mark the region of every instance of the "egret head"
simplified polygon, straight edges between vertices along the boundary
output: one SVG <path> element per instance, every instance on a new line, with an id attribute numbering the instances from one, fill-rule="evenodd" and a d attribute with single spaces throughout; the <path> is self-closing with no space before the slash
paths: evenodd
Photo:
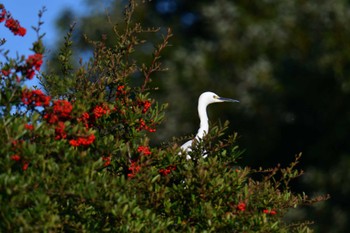
<path id="1" fill-rule="evenodd" d="M 240 101 L 228 98 L 221 97 L 216 94 L 212 92 L 205 92 L 201 94 L 199 98 L 199 103 L 203 103 L 207 105 L 212 103 L 229 102 L 238 102 Z"/>

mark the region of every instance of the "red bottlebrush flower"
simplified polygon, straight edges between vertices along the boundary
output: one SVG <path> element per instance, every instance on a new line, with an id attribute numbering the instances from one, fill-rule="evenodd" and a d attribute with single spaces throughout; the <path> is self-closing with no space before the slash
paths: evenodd
<path id="1" fill-rule="evenodd" d="M 16 154 L 11 156 L 11 160 L 16 161 L 18 161 L 22 158 L 18 155 Z"/>
<path id="2" fill-rule="evenodd" d="M 148 148 L 150 147 L 144 146 L 139 146 L 137 150 L 137 151 L 143 155 L 150 155 L 151 153 L 150 149 Z"/>
<path id="3" fill-rule="evenodd" d="M 25 124 L 24 128 L 25 126 L 25 129 L 30 130 L 34 130 L 34 126 L 30 124 Z"/>
<path id="4" fill-rule="evenodd" d="M 242 202 L 240 202 L 237 206 L 237 210 L 241 211 L 245 211 L 246 207 L 246 204 Z"/>

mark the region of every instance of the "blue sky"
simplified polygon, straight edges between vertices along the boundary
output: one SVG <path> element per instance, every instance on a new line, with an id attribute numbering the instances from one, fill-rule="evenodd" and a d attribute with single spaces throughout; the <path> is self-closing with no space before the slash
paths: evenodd
<path id="1" fill-rule="evenodd" d="M 12 15 L 14 19 L 16 19 L 20 22 L 21 26 L 27 28 L 27 34 L 23 37 L 13 35 L 4 25 L 0 25 L 0 38 L 4 38 L 8 41 L 1 48 L 6 50 L 10 50 L 10 56 L 12 57 L 16 56 L 16 53 L 27 56 L 33 53 L 29 50 L 32 46 L 32 42 L 36 40 L 36 33 L 31 28 L 32 26 L 36 26 L 38 21 L 38 13 L 44 5 L 46 7 L 46 11 L 43 16 L 44 23 L 41 28 L 41 32 L 46 34 L 44 41 L 45 45 L 49 47 L 53 45 L 57 40 L 58 35 L 58 31 L 56 30 L 55 21 L 63 10 L 67 8 L 71 9 L 78 14 L 84 14 L 86 9 L 84 7 L 83 0 L 61 0 L 57 1 L 53 0 L 34 0 L 30 1 L 26 0 L 6 0 L 1 2 Z M 27 82 L 25 86 L 30 86 L 37 85 L 37 80 L 33 79 L 31 82 Z M 0 58 L 0 62 L 4 59 Z"/>

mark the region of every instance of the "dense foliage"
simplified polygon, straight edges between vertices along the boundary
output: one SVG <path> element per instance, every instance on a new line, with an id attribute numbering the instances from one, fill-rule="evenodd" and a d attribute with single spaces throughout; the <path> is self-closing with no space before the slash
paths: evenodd
<path id="1" fill-rule="evenodd" d="M 81 61 L 76 69 L 72 64 L 72 30 L 67 34 L 57 60 L 59 69 L 54 72 L 40 73 L 45 53 L 40 32 L 41 20 L 35 29 L 39 39 L 33 43 L 33 54 L 28 57 L 10 58 L 4 53 L 6 61 L 1 63 L 0 128 L 0 199 L 1 231 L 8 232 L 197 232 L 310 232 L 309 222 L 288 222 L 283 219 L 292 210 L 302 205 L 315 203 L 325 198 L 310 199 L 304 194 L 293 193 L 289 183 L 303 173 L 295 168 L 301 155 L 285 168 L 279 166 L 269 169 L 255 169 L 240 166 L 239 157 L 243 154 L 236 143 L 237 133 L 227 137 L 228 122 L 222 125 L 214 125 L 204 140 L 193 145 L 192 159 L 187 161 L 174 141 L 159 147 L 150 147 L 148 135 L 157 133 L 157 126 L 162 122 L 165 108 L 149 95 L 157 90 L 149 85 L 155 72 L 164 70 L 159 59 L 172 34 L 169 29 L 159 44 L 155 46 L 152 57 L 141 63 L 135 55 L 145 42 L 144 36 L 150 33 L 158 34 L 158 29 L 143 28 L 141 24 L 134 22 L 132 17 L 136 3 L 131 0 L 124 12 L 124 23 L 122 27 L 112 25 L 114 43 L 112 47 L 105 44 L 106 36 L 102 35 L 100 40 L 86 40 L 95 50 L 87 63 Z M 41 80 L 44 89 L 28 89 L 23 84 L 25 80 L 30 79 L 35 75 Z M 9 21 L 12 17 L 1 4 L 4 20 Z M 205 160 L 201 155 L 204 149 L 209 153 Z M 8 28 L 18 35 L 13 26 Z M 17 29 L 21 27 L 17 21 Z"/>
<path id="2" fill-rule="evenodd" d="M 241 162 L 254 167 L 263 166 L 272 166 L 277 161 L 287 165 L 295 153 L 303 152 L 302 168 L 308 172 L 293 186 L 300 190 L 317 193 L 331 193 L 332 199 L 303 213 L 316 221 L 317 232 L 331 233 L 350 232 L 350 199 L 350 183 L 346 181 L 350 175 L 350 145 L 347 140 L 350 136 L 349 106 L 350 98 L 350 71 L 349 67 L 350 55 L 349 40 L 350 36 L 350 2 L 342 0 L 327 1 L 309 0 L 296 0 L 282 1 L 278 0 L 258 1 L 235 0 L 199 1 L 175 0 L 154 0 L 142 6 L 137 15 L 146 25 L 169 25 L 176 36 L 171 40 L 172 48 L 165 51 L 162 57 L 164 62 L 171 72 L 163 73 L 153 80 L 161 87 L 157 93 L 157 100 L 170 103 L 166 115 L 167 123 L 160 126 L 158 133 L 152 136 L 152 143 L 161 142 L 166 138 L 183 135 L 196 130 L 198 126 L 197 117 L 193 110 L 196 106 L 196 101 L 187 101 L 196 99 L 201 92 L 209 89 L 224 96 L 233 97 L 240 100 L 240 104 L 230 108 L 223 106 L 212 106 L 209 110 L 211 119 L 230 119 L 230 130 L 240 132 L 240 145 L 247 150 Z M 86 0 L 88 14 L 78 16 L 79 25 L 78 30 L 87 34 L 91 37 L 97 38 L 102 31 L 108 33 L 108 28 L 103 19 L 105 13 L 99 2 Z M 120 20 L 120 5 L 122 1 L 108 0 L 108 11 L 115 20 Z M 76 19 L 76 15 L 67 13 L 60 19 L 60 25 Z M 89 46 L 77 37 L 77 49 L 84 52 Z M 105 42 L 113 44 L 113 39 Z"/>

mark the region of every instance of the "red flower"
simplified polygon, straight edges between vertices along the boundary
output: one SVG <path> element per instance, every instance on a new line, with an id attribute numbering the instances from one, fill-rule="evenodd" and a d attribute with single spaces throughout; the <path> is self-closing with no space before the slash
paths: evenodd
<path id="1" fill-rule="evenodd" d="M 25 126 L 24 127 L 28 130 L 33 130 L 34 128 L 34 126 L 30 124 L 25 124 Z"/>
<path id="2" fill-rule="evenodd" d="M 168 176 L 166 175 L 170 174 L 171 170 L 167 169 L 163 169 L 163 168 L 159 170 L 159 173 L 164 176 Z"/>
<path id="3" fill-rule="evenodd" d="M 116 97 L 117 95 L 117 97 L 123 95 L 125 95 L 126 94 L 125 87 L 124 85 L 121 85 L 117 87 Z"/>
<path id="4" fill-rule="evenodd" d="M 94 117 L 96 118 L 96 119 L 101 117 L 109 112 L 109 111 L 108 107 L 106 107 L 96 106 L 93 110 Z"/>
<path id="5" fill-rule="evenodd" d="M 139 106 L 143 107 L 142 112 L 142 113 L 146 113 L 151 106 L 151 102 L 147 100 L 145 101 L 139 101 L 138 104 Z"/>
<path id="6" fill-rule="evenodd" d="M 51 97 L 47 96 L 40 90 L 29 90 L 25 89 L 22 93 L 22 101 L 25 105 L 44 106 L 48 106 L 50 103 Z"/>
<path id="7" fill-rule="evenodd" d="M 66 100 L 55 100 L 53 104 L 53 110 L 56 115 L 58 115 L 59 118 L 69 118 L 70 116 L 71 110 L 72 112 L 73 107 L 70 102 L 69 102 Z"/>
<path id="8" fill-rule="evenodd" d="M 85 141 L 85 145 L 89 145 L 93 143 L 95 139 L 95 135 L 93 134 L 92 134 L 88 136 Z"/>
<path id="9" fill-rule="evenodd" d="M 93 143 L 95 139 L 95 135 L 93 134 L 90 135 L 85 137 L 78 137 L 77 139 L 73 139 L 69 141 L 70 145 L 77 147 L 78 146 L 88 146 Z"/>
<path id="10" fill-rule="evenodd" d="M 105 156 L 107 157 L 102 157 L 102 159 L 104 162 L 104 167 L 109 166 L 111 162 L 111 156 Z"/>
<path id="11" fill-rule="evenodd" d="M 25 171 L 28 169 L 29 163 L 28 162 L 24 162 L 23 167 L 22 165 L 22 170 Z"/>
<path id="12" fill-rule="evenodd" d="M 64 122 L 60 121 L 59 121 L 56 128 L 55 129 L 55 136 L 56 134 L 55 139 L 57 140 L 61 139 L 65 139 L 67 136 L 66 132 L 65 131 L 65 126 Z"/>
<path id="13" fill-rule="evenodd" d="M 35 74 L 35 71 L 32 69 L 28 69 L 24 72 L 26 76 L 30 81 L 34 76 Z"/>
<path id="14" fill-rule="evenodd" d="M 88 120 L 90 116 L 89 115 L 87 112 L 84 112 L 82 115 L 82 119 L 87 120 Z"/>
<path id="15" fill-rule="evenodd" d="M 140 171 L 141 167 L 142 166 L 138 165 L 135 161 L 132 161 L 130 167 L 127 169 L 129 170 L 128 177 L 130 178 L 134 178 L 139 171 Z"/>
<path id="16" fill-rule="evenodd" d="M 117 87 L 117 91 L 123 91 L 125 87 L 124 85 L 121 85 Z"/>
<path id="17" fill-rule="evenodd" d="M 172 172 L 170 171 L 176 170 L 176 166 L 175 165 L 172 165 L 168 166 L 168 167 L 164 169 L 165 168 L 160 169 L 159 172 L 161 175 L 166 176 Z"/>
<path id="18" fill-rule="evenodd" d="M 6 70 L 5 69 L 1 70 L 1 71 L 4 76 L 9 76 L 10 72 L 10 70 Z"/>
<path id="19" fill-rule="evenodd" d="M 80 142 L 79 144 L 78 140 L 75 140 L 73 139 L 69 141 L 69 144 L 72 146 L 76 147 L 80 146 Z"/>
<path id="20" fill-rule="evenodd" d="M 53 124 L 57 122 L 58 122 L 59 119 L 57 115 L 50 113 L 48 113 L 44 115 L 44 120 L 45 118 L 47 122 L 51 124 Z"/>
<path id="21" fill-rule="evenodd" d="M 16 154 L 11 156 L 11 160 L 16 161 L 18 161 L 22 158 L 18 155 Z"/>
<path id="22" fill-rule="evenodd" d="M 242 202 L 240 202 L 237 206 L 237 210 L 241 211 L 245 211 L 246 207 L 246 204 Z"/>
<path id="23" fill-rule="evenodd" d="M 23 36 L 26 34 L 26 29 L 20 26 L 19 22 L 17 22 L 19 21 L 14 19 L 10 17 L 6 20 L 5 25 L 5 26 L 11 30 L 14 35 L 18 35 Z"/>
<path id="24" fill-rule="evenodd" d="M 17 149 L 15 148 L 20 148 L 22 145 L 24 141 L 22 140 L 13 140 L 11 143 L 13 147 L 13 148 Z"/>
<path id="25" fill-rule="evenodd" d="M 51 124 L 54 124 L 60 121 L 64 121 L 70 118 L 71 110 L 72 112 L 73 107 L 70 102 L 69 102 L 66 100 L 57 100 L 53 102 L 53 112 L 46 113 L 44 116 L 44 120 L 45 118 L 47 122 Z"/>
<path id="26" fill-rule="evenodd" d="M 18 22 L 12 18 L 10 18 L 6 20 L 5 25 L 5 26 L 9 28 L 13 28 L 17 26 Z"/>
<path id="27" fill-rule="evenodd" d="M 89 127 L 89 126 L 88 122 L 90 117 L 88 113 L 86 112 L 84 112 L 81 117 L 78 118 L 78 122 L 82 122 L 84 125 L 87 130 Z"/>
<path id="28" fill-rule="evenodd" d="M 15 26 L 19 23 L 17 22 L 15 22 L 17 21 L 12 18 L 10 18 L 6 20 L 5 25 L 7 28 L 12 28 L 17 27 Z"/>
<path id="29" fill-rule="evenodd" d="M 0 23 L 4 21 L 5 21 L 6 15 L 7 15 L 7 11 L 3 8 L 1 9 L 0 18 Z"/>
<path id="30" fill-rule="evenodd" d="M 34 67 L 35 70 L 39 71 L 43 62 L 42 58 L 44 57 L 42 56 L 44 55 L 36 53 L 38 54 L 31 55 L 27 58 L 26 63 L 27 63 L 27 67 L 31 67 L 30 68 Z"/>
<path id="31" fill-rule="evenodd" d="M 143 113 L 147 112 L 148 110 L 151 106 L 151 102 L 150 101 L 146 101 L 145 100 L 144 105 Z"/>
<path id="32" fill-rule="evenodd" d="M 6 19 L 5 26 L 5 27 L 9 28 L 12 32 L 14 35 L 18 35 L 23 36 L 26 34 L 26 29 L 20 26 L 19 22 L 11 17 L 11 14 L 7 12 L 2 4 L 0 6 L 1 11 L 0 16 L 0 23 L 5 21 Z"/>
<path id="33" fill-rule="evenodd" d="M 19 27 L 17 33 L 19 35 L 23 37 L 26 33 L 26 29 L 22 27 Z"/>
<path id="34" fill-rule="evenodd" d="M 273 215 L 277 214 L 278 213 L 274 210 L 271 210 L 265 209 L 264 208 L 263 213 Z"/>
<path id="35" fill-rule="evenodd" d="M 150 132 L 154 132 L 157 130 L 146 125 L 145 121 L 141 118 L 139 121 L 140 122 L 140 126 L 136 129 L 139 131 L 143 130 L 144 129 Z"/>
<path id="36" fill-rule="evenodd" d="M 26 61 L 26 66 L 24 67 L 20 67 L 19 70 L 21 70 L 23 75 L 25 75 L 28 79 L 32 79 L 33 78 L 35 74 L 35 70 L 38 71 L 39 71 L 43 62 L 42 59 L 42 54 L 35 54 L 29 56 Z"/>
<path id="37" fill-rule="evenodd" d="M 150 149 L 148 148 L 150 147 L 144 146 L 139 146 L 137 150 L 138 152 L 144 155 L 150 155 L 151 153 Z"/>

